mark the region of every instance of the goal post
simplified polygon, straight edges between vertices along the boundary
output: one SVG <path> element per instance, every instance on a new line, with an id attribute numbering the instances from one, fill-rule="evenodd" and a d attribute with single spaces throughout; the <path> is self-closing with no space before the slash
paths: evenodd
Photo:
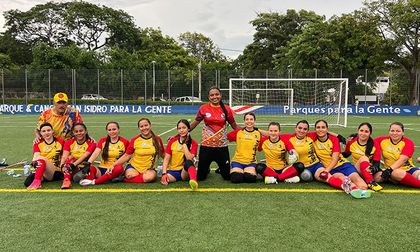
<path id="1" fill-rule="evenodd" d="M 285 79 L 269 78 L 229 78 L 229 88 L 221 89 L 224 97 L 229 97 L 229 104 L 237 114 L 242 114 L 251 111 L 258 114 L 281 116 L 278 120 L 284 125 L 294 124 L 299 120 L 306 119 L 312 124 L 319 119 L 325 119 L 329 124 L 347 127 L 348 97 L 348 78 L 289 78 Z"/>

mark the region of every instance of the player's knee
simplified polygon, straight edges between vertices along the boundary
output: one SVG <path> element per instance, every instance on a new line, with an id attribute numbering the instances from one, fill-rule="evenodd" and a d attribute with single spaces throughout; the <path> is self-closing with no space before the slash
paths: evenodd
<path id="1" fill-rule="evenodd" d="M 35 177 L 35 173 L 30 174 L 26 179 L 25 178 L 24 184 L 27 188 L 33 181 Z"/>
<path id="2" fill-rule="evenodd" d="M 85 175 L 81 172 L 83 171 L 81 171 L 77 172 L 77 173 L 73 175 L 73 181 L 76 183 L 78 183 L 85 178 Z"/>
<path id="3" fill-rule="evenodd" d="M 261 163 L 257 163 L 256 168 L 256 172 L 259 174 L 263 174 L 263 173 L 265 170 L 267 166 L 265 165 L 267 164 Z"/>
<path id="4" fill-rule="evenodd" d="M 243 175 L 243 179 L 245 183 L 255 183 L 257 178 L 257 176 L 253 174 L 245 172 Z"/>
<path id="5" fill-rule="evenodd" d="M 230 174 L 230 179 L 232 183 L 242 183 L 244 180 L 244 174 L 242 173 L 234 172 Z"/>
<path id="6" fill-rule="evenodd" d="M 300 175 L 303 171 L 304 171 L 305 167 L 303 163 L 301 162 L 297 162 L 293 164 L 293 166 Z"/>
<path id="7" fill-rule="evenodd" d="M 184 163 L 184 170 L 188 172 L 189 167 L 194 166 L 194 163 L 190 160 L 186 160 Z"/>

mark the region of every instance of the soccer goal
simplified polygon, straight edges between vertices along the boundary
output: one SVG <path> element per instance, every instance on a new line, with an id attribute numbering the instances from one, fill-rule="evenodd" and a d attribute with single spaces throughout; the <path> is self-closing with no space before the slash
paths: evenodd
<path id="1" fill-rule="evenodd" d="M 293 125 L 299 120 L 306 119 L 312 124 L 319 119 L 323 119 L 332 125 L 347 126 L 348 83 L 348 78 L 310 78 L 270 79 L 232 78 L 229 81 L 229 88 L 221 89 L 224 97 L 229 97 L 229 104 L 237 114 L 243 114 L 251 111 L 257 114 L 280 116 L 277 120 L 284 125 Z"/>

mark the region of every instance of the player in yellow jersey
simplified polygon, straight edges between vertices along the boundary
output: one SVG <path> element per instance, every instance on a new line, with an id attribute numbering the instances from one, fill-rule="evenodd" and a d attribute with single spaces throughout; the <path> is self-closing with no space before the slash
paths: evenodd
<path id="1" fill-rule="evenodd" d="M 300 180 L 298 176 L 304 169 L 304 165 L 300 162 L 294 163 L 295 160 L 292 160 L 291 156 L 296 155 L 296 152 L 292 144 L 280 134 L 280 124 L 277 122 L 271 122 L 268 127 L 269 136 L 263 137 L 259 145 L 258 150 L 264 152 L 265 158 L 265 163 L 258 163 L 255 171 L 265 178 L 265 183 L 276 183 L 280 181 L 292 182 L 296 183 Z M 292 180 L 286 180 L 290 178 L 295 178 Z"/>
<path id="2" fill-rule="evenodd" d="M 54 181 L 63 179 L 63 173 L 61 173 L 60 164 L 60 159 L 62 154 L 62 150 L 64 145 L 64 140 L 57 138 L 53 136 L 54 133 L 52 125 L 49 123 L 44 123 L 40 125 L 39 131 L 42 137 L 41 141 L 33 145 L 33 150 L 34 152 L 32 165 L 36 170 L 35 172 L 28 176 L 24 183 L 28 190 L 33 190 L 38 189 L 41 185 L 41 180 L 48 181 Z"/>
<path id="3" fill-rule="evenodd" d="M 74 137 L 66 141 L 63 148 L 63 154 L 61 159 L 60 166 L 64 175 L 63 183 L 61 189 L 67 189 L 71 187 L 71 182 L 72 176 L 84 167 L 83 162 L 87 161 L 90 156 L 94 151 L 96 147 L 95 141 L 89 137 L 86 125 L 82 123 L 76 123 L 73 127 L 73 133 Z"/>
<path id="4" fill-rule="evenodd" d="M 261 134 L 255 126 L 256 117 L 254 113 L 249 112 L 244 115 L 244 119 L 245 127 L 242 129 L 237 129 L 233 131 L 228 133 L 227 137 L 230 142 L 236 141 L 237 144 L 234 156 L 232 159 L 231 166 L 230 174 L 231 178 L 231 182 L 236 183 L 243 183 L 241 182 L 251 183 L 256 182 L 256 154 L 261 138 Z"/>
<path id="5" fill-rule="evenodd" d="M 79 173 L 85 174 L 86 178 L 80 181 L 80 185 L 89 185 L 102 184 L 113 179 L 118 177 L 125 172 L 122 166 L 113 167 L 112 164 L 122 156 L 125 152 L 129 144 L 128 140 L 120 136 L 119 126 L 118 122 L 107 122 L 106 128 L 107 132 L 107 136 L 100 139 L 95 150 L 90 157 L 84 168 Z M 98 167 L 91 165 L 102 152 L 101 161 Z"/>
<path id="6" fill-rule="evenodd" d="M 350 139 L 346 145 L 346 150 L 342 153 L 345 158 L 351 156 L 352 162 L 364 179 L 370 189 L 374 191 L 379 191 L 383 189 L 378 183 L 374 181 L 373 177 L 373 173 L 380 171 L 380 148 L 378 144 L 373 140 L 371 136 L 372 132 L 372 127 L 370 123 L 364 122 L 359 125 L 358 130 L 356 135 L 350 136 Z"/>
<path id="7" fill-rule="evenodd" d="M 316 136 L 313 138 L 314 142 L 315 151 L 318 157 L 325 168 L 320 170 L 318 174 L 319 179 L 326 181 L 331 176 L 342 179 L 344 181 L 348 184 L 350 184 L 350 188 L 346 188 L 346 192 L 350 193 L 354 198 L 366 198 L 370 197 L 371 193 L 367 188 L 367 185 L 357 172 L 357 170 L 352 163 L 342 156 L 338 138 L 328 132 L 328 123 L 324 120 L 319 120 L 315 122 L 315 128 Z"/>
<path id="8" fill-rule="evenodd" d="M 375 139 L 379 144 L 385 166 L 385 170 L 379 172 L 375 174 L 375 180 L 378 182 L 390 180 L 408 186 L 420 188 L 420 169 L 413 164 L 412 157 L 414 150 L 414 142 L 404 136 L 404 127 L 402 123 L 398 122 L 395 122 L 390 125 L 389 132 L 389 136 L 382 136 Z"/>
<path id="9" fill-rule="evenodd" d="M 195 191 L 198 187 L 196 172 L 197 173 L 194 161 L 197 154 L 198 145 L 196 141 L 192 139 L 189 133 L 190 128 L 190 124 L 186 119 L 181 119 L 177 124 L 178 136 L 171 138 L 166 147 L 164 160 L 162 170 L 161 184 L 166 185 L 173 182 L 189 180 L 190 187 Z"/>
<path id="10" fill-rule="evenodd" d="M 164 150 L 162 141 L 160 137 L 155 135 L 151 127 L 152 126 L 150 120 L 146 118 L 141 118 L 137 124 L 140 131 L 140 134 L 133 138 L 130 142 L 125 154 L 112 164 L 112 167 L 121 166 L 127 161 L 128 163 L 125 168 L 125 177 L 124 182 L 131 183 L 145 183 L 152 182 L 156 179 L 157 175 L 155 168 L 158 159 L 163 157 Z"/>

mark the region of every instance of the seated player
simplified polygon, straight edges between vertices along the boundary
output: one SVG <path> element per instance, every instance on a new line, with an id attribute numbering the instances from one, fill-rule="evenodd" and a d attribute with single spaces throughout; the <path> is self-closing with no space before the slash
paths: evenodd
<path id="1" fill-rule="evenodd" d="M 383 189 L 378 183 L 374 181 L 373 176 L 373 171 L 379 171 L 380 163 L 380 148 L 378 144 L 373 140 L 371 136 L 372 132 L 372 127 L 370 123 L 364 122 L 359 125 L 357 135 L 351 138 L 347 144 L 342 156 L 347 157 L 351 156 L 352 162 L 362 176 L 365 181 L 370 189 L 374 191 L 379 191 Z"/>
<path id="2" fill-rule="evenodd" d="M 256 166 L 256 171 L 265 178 L 265 183 L 277 183 L 278 181 L 295 182 L 295 183 L 300 181 L 298 175 L 303 171 L 304 167 L 301 162 L 294 163 L 298 157 L 296 152 L 293 148 L 293 146 L 288 140 L 284 140 L 280 134 L 280 124 L 277 122 L 271 122 L 268 127 L 268 137 L 262 137 L 261 141 L 258 147 L 258 151 L 263 151 L 266 159 L 266 164 L 262 163 L 258 163 Z M 289 163 L 287 160 L 287 153 L 289 153 Z"/>
<path id="3" fill-rule="evenodd" d="M 164 149 L 162 141 L 160 137 L 155 135 L 151 128 L 151 123 L 149 119 L 145 118 L 141 118 L 137 124 L 140 131 L 140 134 L 132 139 L 129 143 L 128 147 L 124 155 L 111 165 L 112 167 L 121 166 L 126 162 L 128 162 L 125 168 L 125 177 L 124 182 L 129 183 L 147 183 L 155 181 L 157 174 L 155 169 L 158 158 L 163 156 Z"/>
<path id="4" fill-rule="evenodd" d="M 166 185 L 173 182 L 189 180 L 190 187 L 194 190 L 198 189 L 198 185 L 196 175 L 196 168 L 194 164 L 196 154 L 197 154 L 198 145 L 196 141 L 192 139 L 189 133 L 190 128 L 190 124 L 186 119 L 181 119 L 177 124 L 178 135 L 170 140 L 166 147 L 162 170 L 161 184 Z"/>
<path id="5" fill-rule="evenodd" d="M 119 136 L 119 124 L 116 122 L 108 122 L 106 126 L 107 136 L 100 139 L 94 152 L 90 157 L 83 170 L 79 172 L 85 174 L 86 178 L 80 181 L 80 185 L 89 185 L 102 184 L 113 179 L 118 177 L 125 172 L 122 166 L 117 166 L 115 167 L 111 165 L 122 156 L 125 152 L 128 146 L 129 142 L 128 140 L 124 138 Z M 101 161 L 98 167 L 91 165 L 95 160 L 101 153 Z"/>
<path id="6" fill-rule="evenodd" d="M 414 142 L 404 136 L 404 127 L 402 123 L 398 122 L 395 122 L 390 125 L 388 136 L 382 136 L 375 139 L 379 144 L 385 166 L 385 170 L 377 172 L 374 179 L 378 182 L 388 181 L 389 180 L 395 183 L 401 183 L 403 185 L 420 188 L 420 168 L 414 166 L 412 159 L 412 156 L 414 152 Z"/>
<path id="7" fill-rule="evenodd" d="M 73 133 L 74 137 L 66 141 L 63 148 L 63 153 L 60 164 L 64 177 L 63 183 L 61 189 L 67 189 L 71 187 L 71 183 L 72 175 L 76 173 L 84 167 L 83 162 L 88 160 L 90 156 L 94 151 L 96 147 L 94 140 L 89 137 L 86 125 L 82 123 L 77 123 L 73 125 Z"/>
<path id="8" fill-rule="evenodd" d="M 24 183 L 28 190 L 33 190 L 37 189 L 41 187 L 42 180 L 47 181 L 55 181 L 63 179 L 63 174 L 60 168 L 60 159 L 62 154 L 62 150 L 64 145 L 64 141 L 60 138 L 55 138 L 53 135 L 54 131 L 52 125 L 49 123 L 42 123 L 39 128 L 39 132 L 41 136 L 41 141 L 33 145 L 33 159 L 32 166 L 36 169 L 35 172 L 28 176 Z"/>

